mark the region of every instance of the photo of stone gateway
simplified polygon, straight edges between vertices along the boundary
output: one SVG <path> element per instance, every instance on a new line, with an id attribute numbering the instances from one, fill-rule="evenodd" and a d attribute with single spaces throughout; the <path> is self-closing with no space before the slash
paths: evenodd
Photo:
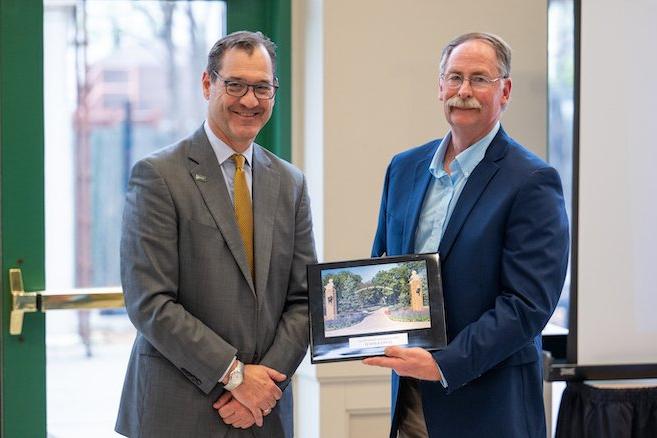
<path id="1" fill-rule="evenodd" d="M 352 336 L 365 334 L 430 328 L 431 324 L 428 301 L 427 272 L 426 261 L 414 261 L 331 269 L 322 269 L 321 274 L 323 295 L 324 337 Z"/>

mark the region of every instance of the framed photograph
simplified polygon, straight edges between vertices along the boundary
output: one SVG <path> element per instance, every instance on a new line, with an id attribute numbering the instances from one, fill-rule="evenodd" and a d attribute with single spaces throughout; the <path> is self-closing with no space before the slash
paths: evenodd
<path id="1" fill-rule="evenodd" d="M 439 254 L 412 254 L 408 255 L 314 264 L 308 266 L 309 305 L 311 338 L 311 363 L 320 363 L 360 359 L 366 357 L 383 355 L 385 347 L 395 345 L 407 347 L 421 347 L 431 351 L 446 347 L 446 330 Z"/>

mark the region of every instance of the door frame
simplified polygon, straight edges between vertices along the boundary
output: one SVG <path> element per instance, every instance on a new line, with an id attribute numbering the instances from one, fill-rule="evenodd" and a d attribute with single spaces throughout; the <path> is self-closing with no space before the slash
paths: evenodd
<path id="1" fill-rule="evenodd" d="M 287 161 L 291 161 L 291 118 L 292 94 L 291 59 L 292 47 L 291 24 L 291 0 L 227 0 L 227 33 L 242 30 L 261 31 L 275 42 L 277 46 L 277 73 L 280 87 L 276 95 L 276 101 L 273 113 L 269 122 L 261 131 L 255 141 Z M 253 12 L 260 11 L 259 15 Z"/>
<path id="2" fill-rule="evenodd" d="M 44 206 L 44 165 L 43 76 L 43 7 L 42 1 L 0 0 L 0 217 L 2 305 L 0 343 L 1 370 L 0 377 L 0 435 L 4 437 L 46 436 L 45 357 L 45 318 L 43 314 L 35 314 L 25 319 L 21 336 L 10 336 L 8 331 L 11 302 L 8 287 L 8 268 L 22 268 L 26 285 L 33 289 L 43 289 L 45 281 Z"/>

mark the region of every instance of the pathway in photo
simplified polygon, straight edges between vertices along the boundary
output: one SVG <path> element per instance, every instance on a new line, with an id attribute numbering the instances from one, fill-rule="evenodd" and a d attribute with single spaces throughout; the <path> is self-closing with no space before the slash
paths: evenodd
<path id="1" fill-rule="evenodd" d="M 360 322 L 350 327 L 335 330 L 327 331 L 327 336 L 351 336 L 364 334 L 377 333 L 388 331 L 400 331 L 425 328 L 431 327 L 429 321 L 410 322 L 392 321 L 385 313 L 388 307 L 384 307 L 377 310 L 366 317 Z"/>

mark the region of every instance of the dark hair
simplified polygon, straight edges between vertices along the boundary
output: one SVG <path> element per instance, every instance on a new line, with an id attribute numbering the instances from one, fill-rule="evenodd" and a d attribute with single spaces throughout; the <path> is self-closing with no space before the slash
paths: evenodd
<path id="1" fill-rule="evenodd" d="M 507 43 L 500 37 L 491 33 L 479 32 L 473 32 L 461 35 L 455 38 L 446 45 L 442 52 L 440 64 L 440 72 L 443 73 L 449 57 L 454 49 L 458 46 L 470 40 L 483 40 L 492 46 L 495 51 L 498 63 L 498 67 L 500 74 L 503 78 L 508 78 L 511 73 L 511 49 Z"/>
<path id="2" fill-rule="evenodd" d="M 233 48 L 237 48 L 246 52 L 251 55 L 256 48 L 260 46 L 264 47 L 267 51 L 271 59 L 274 76 L 276 76 L 276 45 L 266 36 L 260 32 L 241 31 L 237 31 L 222 38 L 215 43 L 208 54 L 208 61 L 206 69 L 213 81 L 216 79 L 213 72 L 219 72 L 222 66 L 221 64 L 223 57 L 227 51 Z"/>

